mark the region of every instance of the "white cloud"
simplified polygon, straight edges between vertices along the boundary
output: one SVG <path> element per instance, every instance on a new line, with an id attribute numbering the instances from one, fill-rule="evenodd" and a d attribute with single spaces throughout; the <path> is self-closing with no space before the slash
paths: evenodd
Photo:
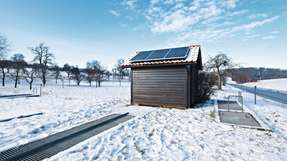
<path id="1" fill-rule="evenodd" d="M 226 5 L 225 3 L 225 5 L 230 8 L 235 8 L 236 6 L 237 0 L 225 0 Z"/>
<path id="2" fill-rule="evenodd" d="M 242 33 L 244 34 L 242 38 L 250 39 L 259 37 L 255 31 L 257 28 L 273 22 L 277 20 L 280 16 L 270 16 L 266 13 L 255 13 L 250 10 L 243 8 L 242 7 L 238 0 L 195 0 L 191 1 L 181 0 L 150 0 L 147 6 L 140 6 L 141 10 L 141 15 L 148 21 L 148 26 L 153 33 L 171 33 L 173 36 L 173 43 L 176 41 L 180 43 L 185 42 L 190 43 L 190 42 L 213 41 L 228 37 L 233 37 Z M 135 0 L 133 0 L 131 4 L 135 7 Z M 240 10 L 236 9 L 240 7 Z M 253 36 L 249 35 L 253 34 Z"/>
<path id="3" fill-rule="evenodd" d="M 249 12 L 249 11 L 245 9 L 243 10 L 235 11 L 229 14 L 228 16 L 236 16 L 243 15 Z"/>
<path id="4" fill-rule="evenodd" d="M 120 23 L 120 25 L 122 28 L 126 28 L 128 25 L 125 23 Z"/>
<path id="5" fill-rule="evenodd" d="M 275 31 L 271 31 L 270 34 L 278 34 L 280 32 L 276 30 Z"/>
<path id="6" fill-rule="evenodd" d="M 190 25 L 196 21 L 197 21 L 196 19 L 191 17 L 185 16 L 184 12 L 180 10 L 177 11 L 163 18 L 162 21 L 157 21 L 153 23 L 152 30 L 154 32 L 173 32 L 182 30 L 186 29 Z"/>
<path id="7" fill-rule="evenodd" d="M 197 43 L 207 42 L 219 40 L 223 38 L 229 37 L 233 37 L 237 35 L 241 35 L 242 40 L 248 40 L 256 38 L 260 36 L 260 35 L 254 32 L 256 28 L 272 22 L 278 19 L 279 17 L 280 16 L 275 16 L 270 18 L 269 18 L 259 21 L 255 21 L 245 24 L 224 28 L 217 28 L 215 29 L 207 27 L 208 28 L 197 29 L 180 33 L 177 37 L 170 42 L 168 43 L 173 44 L 181 44 L 188 43 L 188 44 L 196 42 Z M 275 31 L 271 31 L 268 37 L 266 35 L 264 39 L 270 39 L 275 38 L 275 34 L 279 32 Z M 240 34 L 244 32 L 244 35 Z"/>
<path id="8" fill-rule="evenodd" d="M 262 37 L 263 40 L 267 40 L 276 39 L 276 38 L 279 33 L 279 31 L 275 31 L 277 30 L 273 31 L 270 32 L 266 35 Z"/>
<path id="9" fill-rule="evenodd" d="M 275 39 L 277 37 L 274 35 L 268 35 L 270 36 L 265 36 L 261 38 L 264 40 L 268 40 Z"/>
<path id="10" fill-rule="evenodd" d="M 134 9 L 136 4 L 137 0 L 123 0 L 122 3 L 124 5 L 129 9 Z"/>
<path id="11" fill-rule="evenodd" d="M 253 14 L 249 16 L 248 17 L 248 18 L 253 19 L 262 18 L 266 18 L 269 16 L 265 13 L 256 13 L 258 14 Z"/>
<path id="12" fill-rule="evenodd" d="M 112 14 L 112 15 L 117 17 L 120 16 L 120 13 L 114 10 L 109 10 L 109 13 Z"/>
<path id="13" fill-rule="evenodd" d="M 235 31 L 247 30 L 245 31 L 250 30 L 251 30 L 258 27 L 272 22 L 278 19 L 279 17 L 280 16 L 275 16 L 273 17 L 264 19 L 259 21 L 255 21 L 248 24 L 236 26 L 232 28 L 232 31 L 237 32 Z"/>
<path id="14" fill-rule="evenodd" d="M 184 1 L 178 0 L 163 1 L 157 0 L 153 0 L 149 7 L 147 12 L 146 17 L 150 22 L 151 26 L 150 24 L 151 31 L 156 32 L 154 33 L 161 32 L 175 32 L 182 31 L 195 25 L 202 21 L 210 19 L 220 15 L 226 10 L 228 5 L 223 5 L 222 6 L 223 2 L 219 3 L 215 1 L 211 0 L 196 0 L 189 4 Z"/>

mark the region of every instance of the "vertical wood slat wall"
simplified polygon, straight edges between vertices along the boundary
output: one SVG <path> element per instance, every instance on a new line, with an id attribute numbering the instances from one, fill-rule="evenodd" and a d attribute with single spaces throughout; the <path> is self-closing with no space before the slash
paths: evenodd
<path id="1" fill-rule="evenodd" d="M 147 105 L 158 106 L 171 107 L 184 108 L 189 107 L 193 103 L 193 99 L 191 94 L 195 92 L 190 91 L 192 90 L 194 85 L 190 84 L 193 79 L 192 77 L 193 73 L 193 69 L 188 69 L 188 66 L 172 66 L 168 67 L 155 67 L 137 68 L 133 68 L 131 74 L 132 72 L 131 79 L 132 77 L 131 86 L 131 104 Z"/>

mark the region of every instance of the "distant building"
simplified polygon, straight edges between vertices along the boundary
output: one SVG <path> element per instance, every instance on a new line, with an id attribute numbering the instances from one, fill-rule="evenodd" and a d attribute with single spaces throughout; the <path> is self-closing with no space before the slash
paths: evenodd
<path id="1" fill-rule="evenodd" d="M 128 63 L 123 65 L 123 68 L 131 68 L 131 104 L 157 106 L 165 107 L 188 108 L 193 107 L 197 100 L 198 84 L 198 71 L 202 69 L 202 65 L 201 50 L 199 45 L 194 45 L 190 46 L 184 47 L 166 49 L 154 50 L 137 52 L 137 53 Z"/>

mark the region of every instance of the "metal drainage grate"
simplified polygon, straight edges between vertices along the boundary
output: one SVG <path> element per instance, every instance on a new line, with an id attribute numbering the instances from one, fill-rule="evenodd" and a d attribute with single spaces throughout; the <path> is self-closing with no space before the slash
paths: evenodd
<path id="1" fill-rule="evenodd" d="M 114 114 L 106 116 L 97 120 L 86 123 L 70 129 L 65 131 L 54 134 L 42 139 L 16 147 L 0 152 L 0 161 L 36 161 L 45 159 L 50 157 L 79 143 L 106 130 L 111 128 L 134 117 L 126 113 L 124 114 Z"/>

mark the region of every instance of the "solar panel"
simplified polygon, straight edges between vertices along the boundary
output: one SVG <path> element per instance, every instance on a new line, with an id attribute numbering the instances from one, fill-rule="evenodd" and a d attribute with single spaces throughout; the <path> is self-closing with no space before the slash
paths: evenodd
<path id="1" fill-rule="evenodd" d="M 182 47 L 178 48 L 174 48 L 170 50 L 170 51 L 165 58 L 168 59 L 173 59 L 177 58 L 182 59 L 186 58 L 187 54 L 188 54 L 189 48 L 187 47 Z"/>
<path id="2" fill-rule="evenodd" d="M 164 59 L 170 49 L 164 49 L 160 50 L 155 50 L 144 60 L 159 60 Z"/>
<path id="3" fill-rule="evenodd" d="M 130 60 L 132 61 L 141 61 L 148 57 L 152 51 L 144 51 L 140 52 L 135 56 Z"/>
<path id="4" fill-rule="evenodd" d="M 135 62 L 146 61 L 166 60 L 177 59 L 185 59 L 187 56 L 189 52 L 189 47 L 178 47 L 180 48 L 162 49 L 158 50 L 144 51 L 140 52 L 129 61 Z"/>

